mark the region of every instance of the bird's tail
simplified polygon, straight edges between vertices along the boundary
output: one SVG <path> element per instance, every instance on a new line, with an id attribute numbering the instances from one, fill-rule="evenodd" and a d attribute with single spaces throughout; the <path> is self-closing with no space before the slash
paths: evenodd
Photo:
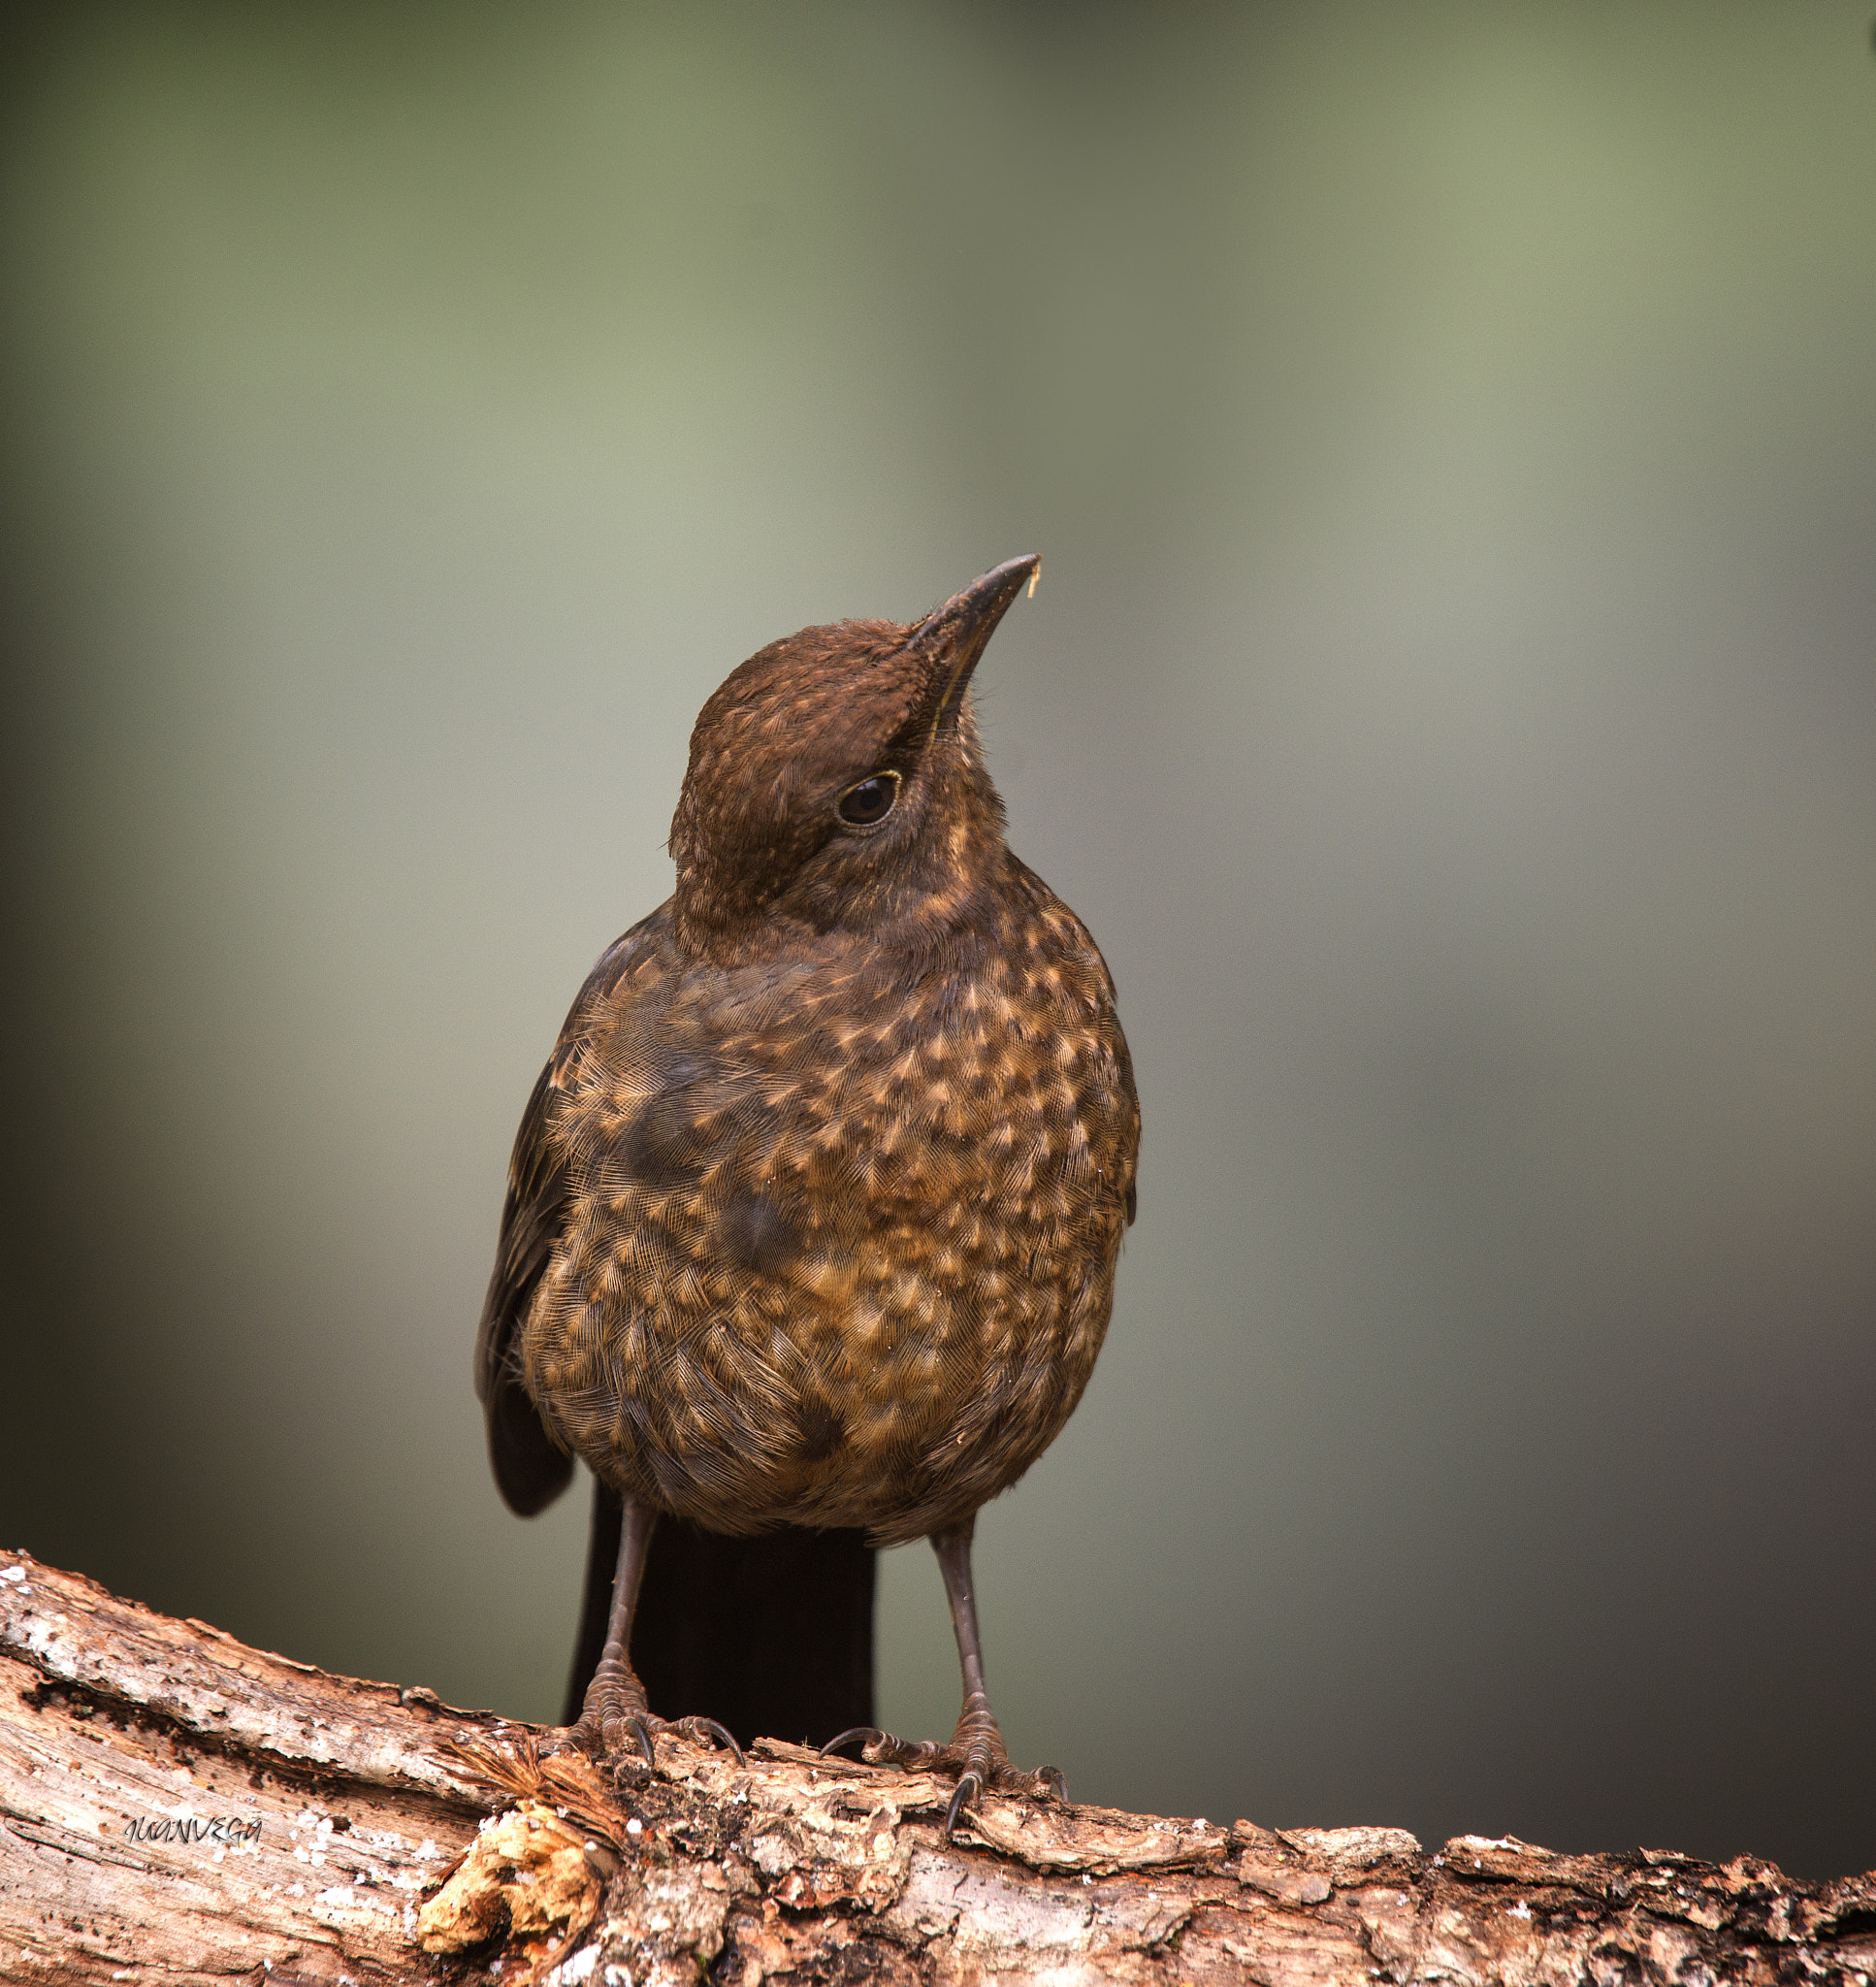
<path id="1" fill-rule="evenodd" d="M 666 1515 L 654 1532 L 634 1623 L 631 1658 L 654 1712 L 668 1719 L 693 1714 L 718 1719 L 745 1745 L 760 1735 L 818 1745 L 845 1729 L 873 1723 L 873 1632 L 875 1555 L 861 1531 L 787 1528 L 751 1538 L 719 1537 Z M 566 1723 L 574 1723 L 603 1645 L 624 1514 L 618 1494 L 596 1479 L 583 1607 L 568 1688 Z"/>

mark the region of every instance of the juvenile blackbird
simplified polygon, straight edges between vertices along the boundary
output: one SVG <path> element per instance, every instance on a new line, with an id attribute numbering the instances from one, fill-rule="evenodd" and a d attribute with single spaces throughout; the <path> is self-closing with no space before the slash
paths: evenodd
<path id="1" fill-rule="evenodd" d="M 878 1546 L 930 1537 L 945 1581 L 962 1668 L 964 1708 L 949 1744 L 908 1743 L 868 1728 L 842 1735 L 872 1758 L 958 1775 L 946 1826 L 984 1789 L 1059 1794 L 1060 1775 L 1014 1771 L 987 1697 L 969 1564 L 975 1513 L 1034 1462 L 1077 1405 L 1104 1339 L 1123 1228 L 1133 1219 L 1140 1116 L 1111 979 L 1086 928 L 1008 848 L 970 698 L 970 679 L 994 628 L 1040 563 L 1028 555 L 999 565 L 916 625 L 859 620 L 802 630 L 739 666 L 702 707 L 672 828 L 675 895 L 607 949 L 578 995 L 522 1119 L 475 1358 L 494 1472 L 507 1503 L 528 1515 L 565 1488 L 576 1453 L 624 1503 L 606 1645 L 571 1737 L 606 1754 L 652 1746 L 660 1729 L 627 1653 L 652 1530 L 662 1514 L 730 1538 L 789 1527 L 859 1528 Z M 729 1739 L 711 1719 L 691 1717 L 677 1728 Z"/>

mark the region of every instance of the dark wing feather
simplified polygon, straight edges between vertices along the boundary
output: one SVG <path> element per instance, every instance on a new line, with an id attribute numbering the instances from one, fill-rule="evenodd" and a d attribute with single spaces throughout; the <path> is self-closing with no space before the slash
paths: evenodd
<path id="1" fill-rule="evenodd" d="M 602 955 L 569 1010 L 556 1046 L 530 1095 L 511 1156 L 496 1258 L 477 1335 L 474 1365 L 475 1390 L 484 1407 L 492 1470 L 503 1498 L 518 1515 L 533 1515 L 561 1495 L 571 1479 L 572 1458 L 553 1442 L 522 1382 L 519 1366 L 520 1329 L 566 1219 L 569 1184 L 566 1167 L 548 1138 L 554 1106 L 605 1000 L 663 915 L 657 912 L 625 933 Z"/>

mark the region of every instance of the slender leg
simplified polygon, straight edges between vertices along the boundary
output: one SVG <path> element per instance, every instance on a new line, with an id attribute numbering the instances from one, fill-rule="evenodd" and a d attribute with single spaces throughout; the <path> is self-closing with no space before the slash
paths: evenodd
<path id="1" fill-rule="evenodd" d="M 975 1519 L 969 1519 L 957 1530 L 932 1535 L 931 1542 L 944 1580 L 960 1664 L 964 1700 L 949 1750 L 962 1755 L 963 1768 L 946 1816 L 945 1835 L 950 1836 L 958 1812 L 981 1793 L 985 1783 L 1009 1765 L 1008 1753 L 987 1698 L 974 1595 L 970 1556 Z"/>
<path id="2" fill-rule="evenodd" d="M 634 1742 L 642 1748 L 647 1765 L 655 1765 L 650 1713 L 642 1687 L 631 1666 L 629 1653 L 633 1616 L 657 1513 L 628 1501 L 624 1507 L 622 1531 L 605 1639 L 598 1666 L 585 1693 L 580 1717 L 571 1729 L 574 1742 L 597 1753 L 623 1752 Z"/>
<path id="3" fill-rule="evenodd" d="M 564 1699 L 563 1727 L 571 1727 L 577 1721 L 605 1643 L 623 1524 L 623 1500 L 602 1479 L 595 1478 L 582 1602 L 574 1652 Z"/>
<path id="4" fill-rule="evenodd" d="M 666 1722 L 650 1711 L 642 1685 L 629 1661 L 632 1624 L 657 1512 L 629 1500 L 624 1503 L 620 1547 L 603 1649 L 583 1702 L 580 1717 L 568 1731 L 570 1740 L 602 1759 L 639 1747 L 648 1766 L 656 1766 L 654 1734 L 675 1729 L 690 1738 L 724 1744 L 742 1762 L 742 1751 L 731 1735 L 714 1720 L 691 1717 Z"/>
<path id="5" fill-rule="evenodd" d="M 987 1698 L 970 1563 L 974 1517 L 953 1530 L 932 1535 L 931 1542 L 944 1579 L 960 1663 L 964 1697 L 959 1718 L 949 1745 L 904 1742 L 871 1727 L 857 1727 L 823 1746 L 824 1755 L 857 1740 L 867 1760 L 915 1770 L 954 1773 L 959 1776 L 945 1818 L 944 1835 L 949 1840 L 959 1814 L 987 1788 L 1035 1799 L 1066 1800 L 1066 1786 L 1059 1770 L 1049 1766 L 1029 1775 L 1013 1768 Z"/>

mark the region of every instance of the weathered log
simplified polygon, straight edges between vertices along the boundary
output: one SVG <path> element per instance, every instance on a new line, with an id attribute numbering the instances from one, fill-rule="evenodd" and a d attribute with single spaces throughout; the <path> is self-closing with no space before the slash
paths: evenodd
<path id="1" fill-rule="evenodd" d="M 940 1840 L 945 1783 L 761 1741 L 746 1763 L 666 1739 L 657 1772 L 628 1767 L 612 1786 L 580 1754 L 543 1754 L 534 1729 L 441 1705 L 430 1692 L 348 1679 L 248 1648 L 207 1624 L 171 1620 L 21 1555 L 0 1552 L 0 1977 L 9 1982 L 537 1980 L 620 1987 L 696 1981 L 1090 1979 L 1165 1983 L 1817 1981 L 1867 1987 L 1876 1971 L 1876 1874 L 1807 1884 L 1746 1857 L 1718 1868 L 1669 1853 L 1562 1856 L 1516 1841 L 1461 1837 L 1432 1855 L 1396 1828 L 1271 1829 L 987 1801 L 949 1846 Z"/>

